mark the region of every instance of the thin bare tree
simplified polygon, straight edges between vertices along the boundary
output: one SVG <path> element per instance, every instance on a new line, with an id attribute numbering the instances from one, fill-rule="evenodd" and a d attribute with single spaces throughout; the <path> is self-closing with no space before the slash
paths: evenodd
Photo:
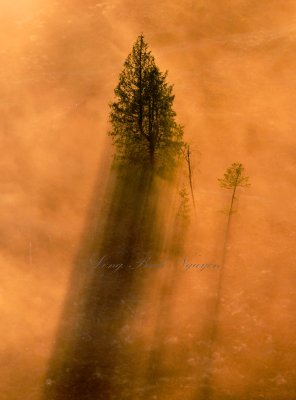
<path id="1" fill-rule="evenodd" d="M 188 175 L 189 183 L 191 194 L 193 205 L 195 213 L 196 213 L 196 206 L 194 193 L 193 186 L 192 166 L 191 159 L 191 151 L 190 146 L 188 143 L 184 143 L 184 145 L 182 149 L 182 151 L 187 167 L 187 171 Z"/>

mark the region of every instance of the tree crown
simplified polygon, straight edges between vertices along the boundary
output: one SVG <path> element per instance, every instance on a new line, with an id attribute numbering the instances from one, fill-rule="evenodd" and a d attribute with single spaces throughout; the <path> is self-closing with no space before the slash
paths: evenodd
<path id="1" fill-rule="evenodd" d="M 131 52 L 124 63 L 124 67 L 119 77 L 119 82 L 114 91 L 116 99 L 111 105 L 110 120 L 112 128 L 109 132 L 117 149 L 116 158 L 129 162 L 149 162 L 151 166 L 157 165 L 157 169 L 174 164 L 181 150 L 182 142 L 183 128 L 175 122 L 176 113 L 173 109 L 173 86 L 167 83 L 167 72 L 162 73 L 157 66 L 154 58 L 148 48 L 148 44 L 144 41 L 144 37 L 140 34 Z"/>
<path id="2" fill-rule="evenodd" d="M 239 186 L 242 187 L 246 187 L 251 185 L 248 183 L 249 177 L 244 176 L 244 168 L 242 164 L 240 163 L 233 163 L 226 171 L 223 178 L 217 180 L 220 182 L 220 186 L 224 188 L 229 189 Z"/>

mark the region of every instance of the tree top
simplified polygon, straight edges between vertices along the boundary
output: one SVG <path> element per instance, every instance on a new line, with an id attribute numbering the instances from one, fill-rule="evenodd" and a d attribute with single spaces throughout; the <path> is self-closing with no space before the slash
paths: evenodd
<path id="1" fill-rule="evenodd" d="M 217 180 L 220 182 L 220 186 L 224 188 L 229 189 L 239 186 L 242 187 L 247 187 L 251 185 L 248 181 L 250 177 L 244 176 L 244 166 L 240 163 L 236 162 L 238 163 L 233 163 L 226 171 L 223 178 Z"/>

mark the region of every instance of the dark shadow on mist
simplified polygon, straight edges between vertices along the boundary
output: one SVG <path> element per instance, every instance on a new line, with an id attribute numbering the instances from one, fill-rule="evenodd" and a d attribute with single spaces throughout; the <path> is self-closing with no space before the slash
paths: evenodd
<path id="1" fill-rule="evenodd" d="M 113 399 L 124 398 L 124 380 L 122 374 L 131 379 L 132 370 L 128 363 L 122 364 L 124 348 L 120 332 L 129 315 L 129 304 L 137 305 L 141 288 L 153 272 L 145 267 L 145 260 L 150 257 L 151 262 L 157 262 L 162 245 L 162 237 L 157 214 L 157 192 L 154 187 L 154 175 L 147 166 L 132 166 L 113 171 L 102 206 L 95 194 L 89 217 L 89 221 L 73 271 L 55 345 L 46 378 L 43 400 L 76 400 Z"/>
<path id="2" fill-rule="evenodd" d="M 208 322 L 204 331 L 204 341 L 205 345 L 203 353 L 203 359 L 202 374 L 197 386 L 196 398 L 203 400 L 209 400 L 213 398 L 215 388 L 214 385 L 214 375 L 213 371 L 214 367 L 214 354 L 219 337 L 219 328 L 223 289 L 225 271 L 225 267 L 227 259 L 227 249 L 230 238 L 230 231 L 232 216 L 229 212 L 227 217 L 227 221 L 222 245 L 222 249 L 220 267 L 216 285 L 215 294 L 213 298 L 211 298 L 208 307 Z"/>
<path id="3" fill-rule="evenodd" d="M 169 367 L 165 364 L 168 354 L 168 348 L 166 340 L 175 332 L 171 325 L 174 318 L 175 319 L 173 302 L 180 277 L 184 273 L 181 267 L 182 262 L 185 252 L 185 248 L 190 222 L 190 210 L 180 197 L 177 212 L 174 216 L 169 243 L 168 253 L 171 261 L 166 270 L 165 276 L 162 282 L 159 295 L 160 300 L 157 309 L 155 309 L 156 317 L 151 349 L 146 372 L 146 386 L 147 390 L 145 392 L 146 398 L 162 398 L 162 394 L 166 394 L 167 386 L 178 385 L 184 373 L 184 364 L 183 359 L 178 359 L 174 365 Z"/>

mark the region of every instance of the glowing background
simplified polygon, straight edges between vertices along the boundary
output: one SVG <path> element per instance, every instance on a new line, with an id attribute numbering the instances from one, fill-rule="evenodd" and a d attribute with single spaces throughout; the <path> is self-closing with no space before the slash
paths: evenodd
<path id="1" fill-rule="evenodd" d="M 217 179 L 232 162 L 239 161 L 244 164 L 253 186 L 240 192 L 238 211 L 233 220 L 225 290 L 225 304 L 222 330 L 225 334 L 222 349 L 224 364 L 216 380 L 239 396 L 260 387 L 261 394 L 269 399 L 295 399 L 294 329 L 295 277 L 295 183 L 296 19 L 296 2 L 239 0 L 225 1 L 116 1 L 100 2 L 85 0 L 43 1 L 1 0 L 0 68 L 1 156 L 1 288 L 0 297 L 1 319 L 1 395 L 2 399 L 37 399 L 50 354 L 73 261 L 78 249 L 87 211 L 98 173 L 104 175 L 108 169 L 103 162 L 108 124 L 108 109 L 122 64 L 138 34 L 143 32 L 161 68 L 169 70 L 169 81 L 175 84 L 175 107 L 180 122 L 185 125 L 186 138 L 195 144 L 195 185 L 198 213 L 191 239 L 198 242 L 200 254 L 191 256 L 193 262 L 210 262 L 218 253 L 226 217 L 218 211 L 229 203 L 229 193 L 217 186 Z M 201 324 L 204 302 L 214 274 L 205 271 L 202 276 L 193 272 L 184 275 L 176 294 L 175 321 L 181 333 L 184 320 Z"/>

